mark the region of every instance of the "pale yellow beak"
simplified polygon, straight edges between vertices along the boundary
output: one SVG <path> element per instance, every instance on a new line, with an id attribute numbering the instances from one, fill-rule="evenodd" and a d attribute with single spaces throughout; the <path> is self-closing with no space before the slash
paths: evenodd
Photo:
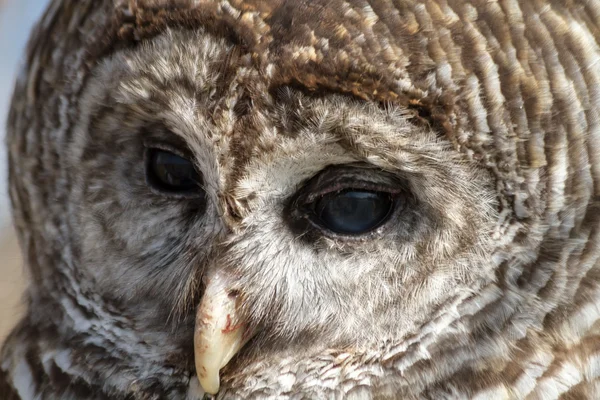
<path id="1" fill-rule="evenodd" d="M 244 345 L 248 339 L 249 335 L 245 335 L 245 324 L 238 319 L 237 305 L 238 297 L 236 293 L 232 293 L 226 279 L 217 274 L 208 283 L 197 313 L 194 338 L 195 363 L 198 379 L 205 392 L 211 394 L 216 394 L 220 387 L 220 381 L 219 372 Z"/>

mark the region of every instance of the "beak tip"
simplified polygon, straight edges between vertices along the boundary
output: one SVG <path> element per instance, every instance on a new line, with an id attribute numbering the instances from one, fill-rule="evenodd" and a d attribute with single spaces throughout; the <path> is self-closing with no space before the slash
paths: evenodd
<path id="1" fill-rule="evenodd" d="M 206 374 L 202 377 L 202 373 L 198 373 L 198 377 L 201 386 L 205 393 L 213 395 L 217 394 L 220 388 L 220 383 L 219 376 L 218 372 L 215 374 Z"/>

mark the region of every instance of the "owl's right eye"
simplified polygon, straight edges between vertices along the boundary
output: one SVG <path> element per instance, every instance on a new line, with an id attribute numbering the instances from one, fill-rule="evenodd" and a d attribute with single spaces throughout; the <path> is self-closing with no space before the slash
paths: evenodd
<path id="1" fill-rule="evenodd" d="M 146 180 L 149 186 L 156 191 L 162 194 L 176 196 L 195 197 L 202 194 L 202 180 L 201 176 L 196 169 L 193 162 L 181 156 L 165 150 L 154 148 L 150 148 L 146 150 Z"/>

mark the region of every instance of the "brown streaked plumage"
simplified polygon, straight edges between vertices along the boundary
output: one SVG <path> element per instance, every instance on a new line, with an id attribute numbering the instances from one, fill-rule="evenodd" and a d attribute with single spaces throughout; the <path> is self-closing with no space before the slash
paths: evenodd
<path id="1" fill-rule="evenodd" d="M 600 398 L 600 277 L 597 199 L 600 175 L 600 4 L 593 1 L 513 0 L 286 0 L 162 1 L 54 0 L 32 34 L 25 67 L 18 80 L 8 123 L 10 190 L 16 225 L 32 282 L 27 292 L 28 312 L 4 345 L 0 371 L 0 392 L 11 398 L 201 398 L 208 376 L 221 378 L 217 398 Z M 330 194 L 357 187 L 392 196 L 396 205 L 382 224 L 363 235 L 344 235 L 324 229 L 305 206 Z M 202 197 L 166 196 L 147 178 L 148 148 L 168 150 L 192 160 L 201 177 Z M 206 355 L 233 331 L 244 346 L 217 375 L 201 370 L 212 365 Z"/>

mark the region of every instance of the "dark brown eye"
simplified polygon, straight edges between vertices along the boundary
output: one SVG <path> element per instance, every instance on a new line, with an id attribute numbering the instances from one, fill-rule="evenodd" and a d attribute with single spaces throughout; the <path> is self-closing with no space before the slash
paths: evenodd
<path id="1" fill-rule="evenodd" d="M 326 194 L 315 201 L 312 206 L 318 224 L 335 233 L 350 235 L 358 235 L 367 233 L 382 225 L 390 216 L 394 206 L 394 201 L 392 197 L 389 193 L 364 190 L 348 189 L 343 191 Z"/>
<path id="2" fill-rule="evenodd" d="M 202 194 L 202 178 L 191 161 L 173 153 L 160 149 L 154 149 L 152 148 L 147 150 L 146 178 L 149 185 L 156 190 L 162 193 L 174 195 L 180 195 L 193 196 L 197 194 Z"/>

